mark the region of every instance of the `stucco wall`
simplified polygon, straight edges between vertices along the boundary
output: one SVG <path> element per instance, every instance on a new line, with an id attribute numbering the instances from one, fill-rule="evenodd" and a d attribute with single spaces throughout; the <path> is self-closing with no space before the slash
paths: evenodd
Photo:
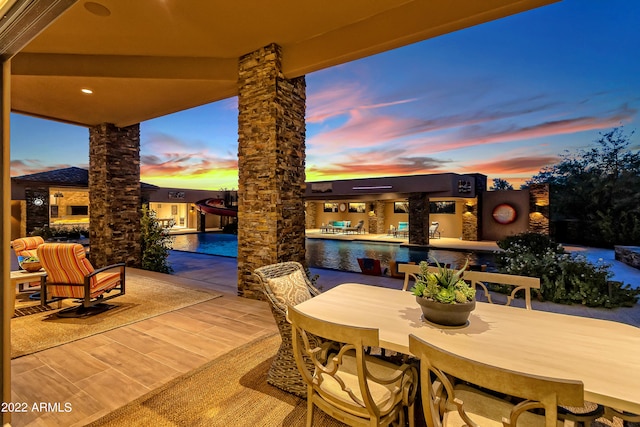
<path id="1" fill-rule="evenodd" d="M 529 224 L 529 190 L 502 190 L 500 191 L 489 191 L 483 193 L 483 204 L 482 209 L 483 223 L 482 240 L 499 240 L 507 236 L 527 232 Z M 494 209 L 503 204 L 509 205 L 515 209 L 516 215 L 515 221 L 508 224 L 502 224 L 497 222 L 493 215 Z"/>

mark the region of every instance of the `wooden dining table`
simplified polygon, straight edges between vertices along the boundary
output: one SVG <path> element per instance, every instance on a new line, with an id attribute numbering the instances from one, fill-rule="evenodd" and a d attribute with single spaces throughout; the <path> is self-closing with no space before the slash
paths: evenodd
<path id="1" fill-rule="evenodd" d="M 640 414 L 640 328 L 611 321 L 478 302 L 466 325 L 461 327 L 443 327 L 422 320 L 422 312 L 411 292 L 353 283 L 340 285 L 296 306 L 303 313 L 330 322 L 379 329 L 380 347 L 409 355 L 409 335 L 413 334 L 445 350 L 470 359 L 518 372 L 556 378 L 579 380 L 584 384 L 585 400 L 633 413 Z"/>

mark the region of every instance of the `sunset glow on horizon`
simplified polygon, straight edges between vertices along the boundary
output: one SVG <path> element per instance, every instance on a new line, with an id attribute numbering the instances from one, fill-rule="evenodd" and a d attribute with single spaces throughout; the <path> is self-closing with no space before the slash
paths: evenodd
<path id="1" fill-rule="evenodd" d="M 640 127 L 640 59 L 637 54 L 640 42 L 636 21 L 640 16 L 640 2 L 629 0 L 565 0 L 558 3 L 307 75 L 306 148 L 306 180 L 311 181 L 437 173 L 479 173 L 508 180 L 515 188 L 546 166 L 556 163 L 566 150 L 573 151 L 591 146 L 601 133 L 623 125 L 626 134 Z M 219 190 L 238 188 L 237 97 L 141 123 L 141 181 L 163 187 Z M 88 168 L 88 129 L 14 114 L 11 118 L 11 176 L 15 176 L 72 166 Z M 632 141 L 632 150 L 640 149 L 637 133 Z"/>

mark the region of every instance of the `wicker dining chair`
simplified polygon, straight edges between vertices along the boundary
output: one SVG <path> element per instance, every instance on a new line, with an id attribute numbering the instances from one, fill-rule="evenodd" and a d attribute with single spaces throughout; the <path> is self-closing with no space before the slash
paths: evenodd
<path id="1" fill-rule="evenodd" d="M 254 272 L 261 282 L 263 292 L 270 304 L 272 313 L 280 333 L 282 342 L 275 358 L 269 370 L 267 379 L 268 383 L 286 391 L 301 397 L 306 398 L 307 387 L 298 370 L 295 360 L 292 345 L 292 329 L 286 318 L 287 307 L 298 304 L 321 293 L 309 280 L 303 267 L 299 262 L 289 261 L 256 268 Z"/>

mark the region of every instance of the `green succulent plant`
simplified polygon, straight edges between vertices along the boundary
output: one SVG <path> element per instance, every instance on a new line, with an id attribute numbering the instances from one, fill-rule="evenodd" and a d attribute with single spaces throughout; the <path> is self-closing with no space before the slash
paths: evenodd
<path id="1" fill-rule="evenodd" d="M 464 272 L 468 265 L 468 259 L 462 269 L 456 271 L 440 264 L 436 259 L 433 259 L 438 269 L 437 273 L 430 272 L 428 263 L 424 261 L 420 262 L 419 266 L 421 272 L 417 275 L 417 279 L 411 291 L 414 295 L 422 297 L 446 304 L 451 304 L 471 302 L 475 297 L 475 290 L 462 279 Z"/>

